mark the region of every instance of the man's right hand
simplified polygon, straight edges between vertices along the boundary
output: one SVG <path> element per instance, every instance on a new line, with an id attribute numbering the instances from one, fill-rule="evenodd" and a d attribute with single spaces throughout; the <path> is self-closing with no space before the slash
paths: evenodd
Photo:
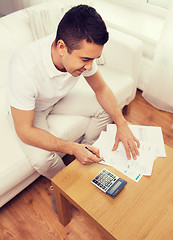
<path id="1" fill-rule="evenodd" d="M 84 165 L 89 165 L 95 163 L 97 163 L 103 160 L 103 157 L 100 157 L 99 151 L 100 150 L 91 145 L 80 144 L 76 144 L 73 155 L 75 156 L 78 161 Z M 91 150 L 92 152 L 88 151 Z"/>

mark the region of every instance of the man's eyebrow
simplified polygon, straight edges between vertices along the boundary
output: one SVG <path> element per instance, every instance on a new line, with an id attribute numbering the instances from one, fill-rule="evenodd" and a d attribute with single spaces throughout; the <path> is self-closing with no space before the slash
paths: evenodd
<path id="1" fill-rule="evenodd" d="M 82 59 L 93 60 L 96 58 L 83 57 L 81 57 Z M 97 57 L 98 59 L 101 55 L 98 57 Z"/>

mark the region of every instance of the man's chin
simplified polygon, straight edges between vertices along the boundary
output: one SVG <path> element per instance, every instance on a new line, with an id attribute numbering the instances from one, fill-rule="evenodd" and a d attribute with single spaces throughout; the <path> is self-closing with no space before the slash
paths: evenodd
<path id="1" fill-rule="evenodd" d="M 77 77 L 81 75 L 84 71 L 81 71 L 77 70 L 71 73 L 72 76 Z"/>

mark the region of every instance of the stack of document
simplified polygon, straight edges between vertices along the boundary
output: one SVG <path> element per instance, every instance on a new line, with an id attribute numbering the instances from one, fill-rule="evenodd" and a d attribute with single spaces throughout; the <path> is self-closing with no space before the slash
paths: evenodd
<path id="1" fill-rule="evenodd" d="M 135 161 L 131 155 L 131 160 L 128 160 L 126 154 L 125 149 L 121 141 L 116 151 L 112 151 L 112 148 L 115 142 L 115 138 L 117 129 L 115 124 L 109 124 L 106 131 L 102 131 L 98 139 L 94 144 L 94 146 L 100 149 L 100 156 L 105 159 L 99 163 L 112 166 L 135 181 L 138 182 L 143 175 L 151 176 L 152 172 L 154 161 L 157 157 L 166 157 L 165 147 L 161 127 L 146 126 L 134 125 L 129 125 L 129 127 L 133 133 L 136 138 L 140 141 L 139 155 Z"/>

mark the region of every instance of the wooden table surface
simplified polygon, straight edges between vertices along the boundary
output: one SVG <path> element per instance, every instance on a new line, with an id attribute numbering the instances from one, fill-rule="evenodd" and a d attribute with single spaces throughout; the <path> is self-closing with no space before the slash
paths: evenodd
<path id="1" fill-rule="evenodd" d="M 166 158 L 157 158 L 155 161 L 152 174 L 150 177 L 143 176 L 141 180 L 137 183 L 132 180 L 112 167 L 99 164 L 95 164 L 88 166 L 81 165 L 77 160 L 74 161 L 53 178 L 52 182 L 54 189 L 59 218 L 60 222 L 64 225 L 68 224 L 71 218 L 70 203 L 71 203 L 90 218 L 106 235 L 107 239 L 130 240 L 173 240 L 173 149 L 165 145 L 167 156 Z M 102 168 L 106 168 L 124 179 L 128 182 L 124 189 L 113 199 L 98 189 L 93 184 L 89 183 Z"/>

